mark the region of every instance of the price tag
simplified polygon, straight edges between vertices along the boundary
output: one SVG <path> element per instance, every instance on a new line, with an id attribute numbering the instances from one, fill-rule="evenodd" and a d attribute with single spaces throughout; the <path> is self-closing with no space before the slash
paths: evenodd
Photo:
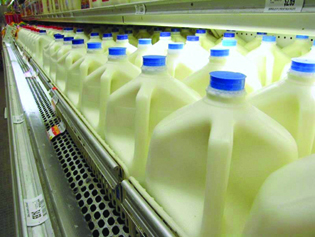
<path id="1" fill-rule="evenodd" d="M 304 0 L 266 0 L 264 12 L 301 12 L 304 2 Z"/>
<path id="2" fill-rule="evenodd" d="M 48 214 L 45 201 L 41 193 L 40 195 L 34 198 L 30 199 L 24 199 L 24 204 L 26 215 L 27 222 L 27 226 L 36 226 L 41 224 L 47 220 L 48 218 Z"/>
<path id="3" fill-rule="evenodd" d="M 52 140 L 57 136 L 65 132 L 66 131 L 66 127 L 64 123 L 61 121 L 59 124 L 54 126 L 47 131 L 48 136 L 50 140 Z"/>
<path id="4" fill-rule="evenodd" d="M 137 4 L 139 5 L 135 5 L 135 14 L 138 15 L 144 15 L 146 11 L 146 8 L 144 4 Z"/>

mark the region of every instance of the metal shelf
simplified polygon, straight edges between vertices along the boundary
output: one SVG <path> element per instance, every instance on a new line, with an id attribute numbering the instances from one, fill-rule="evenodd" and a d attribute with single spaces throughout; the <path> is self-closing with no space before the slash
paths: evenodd
<path id="1" fill-rule="evenodd" d="M 204 1 L 200 0 L 194 1 L 182 0 L 184 1 L 174 0 L 172 1 L 151 1 L 142 3 L 128 4 L 124 4 L 106 7 L 102 7 L 80 10 L 25 17 L 23 19 L 29 21 L 63 22 L 72 23 L 84 23 L 107 24 L 142 25 L 170 26 L 200 28 L 225 29 L 247 31 L 260 31 L 272 33 L 299 34 L 315 35 L 315 25 L 312 23 L 315 19 L 315 0 L 305 0 L 301 12 L 283 13 L 270 13 L 264 12 L 265 4 L 265 0 L 220 0 Z M 142 8 L 146 11 L 138 10 Z"/>

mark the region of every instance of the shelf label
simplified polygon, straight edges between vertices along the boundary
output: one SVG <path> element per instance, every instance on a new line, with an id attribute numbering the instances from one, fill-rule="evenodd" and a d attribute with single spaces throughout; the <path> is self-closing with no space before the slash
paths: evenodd
<path id="1" fill-rule="evenodd" d="M 65 132 L 66 131 L 66 127 L 64 123 L 61 121 L 59 124 L 52 127 L 47 131 L 48 136 L 50 140 L 52 140 L 57 136 Z"/>
<path id="2" fill-rule="evenodd" d="M 41 193 L 40 195 L 34 198 L 30 199 L 24 199 L 24 204 L 26 215 L 27 222 L 27 226 L 36 226 L 41 224 L 47 220 L 48 218 L 48 214 L 45 201 Z"/>
<path id="3" fill-rule="evenodd" d="M 301 12 L 302 8 L 303 8 L 304 0 L 266 0 L 264 12 Z"/>
<path id="4" fill-rule="evenodd" d="M 144 4 L 137 4 L 139 5 L 135 5 L 135 14 L 138 15 L 144 15 L 146 11 L 146 8 Z"/>

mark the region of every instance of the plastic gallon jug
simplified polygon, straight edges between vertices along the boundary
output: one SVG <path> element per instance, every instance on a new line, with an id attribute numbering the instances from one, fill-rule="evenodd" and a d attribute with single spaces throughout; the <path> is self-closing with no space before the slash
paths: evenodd
<path id="1" fill-rule="evenodd" d="M 66 88 L 66 84 L 68 75 L 68 71 L 74 63 L 86 54 L 86 47 L 83 39 L 75 39 L 73 40 L 72 41 L 72 47 L 70 51 L 66 54 L 65 54 L 60 58 L 58 60 L 57 65 L 56 76 L 56 80 L 55 82 L 58 88 L 61 92 L 65 92 Z"/>
<path id="2" fill-rule="evenodd" d="M 51 62 L 50 64 L 51 58 L 51 56 L 57 52 L 63 44 L 63 40 L 64 36 L 60 34 L 55 34 L 54 37 L 55 37 L 55 41 L 51 44 L 50 43 L 50 47 L 44 49 L 43 54 L 43 62 L 44 70 L 47 75 L 50 75 L 50 68 Z"/>
<path id="3" fill-rule="evenodd" d="M 77 30 L 76 28 L 76 33 L 74 37 L 74 39 L 83 39 L 86 44 L 89 39 L 89 37 L 85 35 L 85 34 L 83 30 L 84 29 L 79 28 Z"/>
<path id="4" fill-rule="evenodd" d="M 282 49 L 283 52 L 292 58 L 298 57 L 302 56 L 310 51 L 312 44 L 312 42 L 310 41 L 308 36 L 302 35 L 297 35 L 295 41 L 291 44 L 283 48 Z"/>
<path id="5" fill-rule="evenodd" d="M 224 35 L 223 39 L 220 44 L 215 47 L 219 48 L 223 46 L 223 41 L 226 42 L 229 40 L 236 40 L 237 44 L 236 46 L 236 50 L 241 54 L 245 56 L 246 54 L 247 56 L 248 51 L 241 44 L 239 44 L 235 36 L 235 33 L 227 32 L 229 33 L 224 33 Z"/>
<path id="6" fill-rule="evenodd" d="M 250 52 L 247 56 L 248 60 L 256 64 L 259 73 L 259 77 L 262 85 L 265 86 L 270 84 L 276 81 L 280 80 L 282 71 L 283 71 L 286 65 L 290 62 L 290 58 L 285 54 L 281 50 L 276 44 L 276 36 L 264 36 L 261 45 L 256 49 Z"/>
<path id="7" fill-rule="evenodd" d="M 222 37 L 218 40 L 215 42 L 218 44 L 226 37 L 225 34 L 225 33 L 230 34 L 234 34 L 235 39 L 237 40 L 237 44 L 241 46 L 245 46 L 247 42 L 237 35 L 235 31 L 233 30 L 227 30 L 223 35 L 223 37 Z"/>
<path id="8" fill-rule="evenodd" d="M 244 88 L 245 82 L 245 74 L 222 71 L 210 72 L 211 80 L 205 97 L 192 105 L 182 108 L 163 120 L 155 129 L 152 135 L 145 174 L 145 182 L 144 186 L 148 192 L 182 230 L 186 236 L 239 236 L 242 232 L 254 199 L 264 181 L 272 172 L 297 159 L 297 150 L 295 142 L 291 135 L 278 123 L 253 106 L 246 100 Z"/>
<path id="9" fill-rule="evenodd" d="M 64 41 L 62 46 L 56 51 L 52 54 L 51 53 L 50 64 L 50 77 L 52 81 L 55 81 L 56 79 L 56 72 L 58 60 L 64 55 L 68 52 L 69 52 L 72 46 L 72 43 L 73 37 L 64 37 Z"/>
<path id="10" fill-rule="evenodd" d="M 180 30 L 177 28 L 172 28 L 171 31 L 171 40 L 174 42 L 181 42 L 185 43 L 186 42 L 186 38 L 185 38 L 180 34 Z"/>
<path id="11" fill-rule="evenodd" d="M 187 36 L 189 36 L 194 35 L 189 28 L 181 28 L 180 33 L 186 40 Z"/>
<path id="12" fill-rule="evenodd" d="M 102 43 L 102 47 L 105 53 L 108 54 L 108 50 L 110 47 L 114 47 L 116 45 L 115 41 L 114 41 L 111 33 L 105 33 L 104 35 L 103 33 Z"/>
<path id="13" fill-rule="evenodd" d="M 177 64 L 175 73 L 175 77 L 180 80 L 183 80 L 192 74 L 200 69 L 205 65 L 208 63 L 209 54 L 205 49 L 201 47 L 198 36 L 188 36 L 187 39 L 186 44 L 184 47 L 180 60 L 177 61 Z"/>
<path id="14" fill-rule="evenodd" d="M 87 77 L 95 71 L 106 63 L 107 59 L 107 55 L 104 53 L 100 42 L 92 42 L 87 44 L 87 54 L 83 57 L 75 62 L 69 69 L 69 73 L 67 77 L 66 94 L 68 98 L 77 109 L 80 109 L 80 105 L 82 92 L 82 86 Z"/>
<path id="15" fill-rule="evenodd" d="M 128 60 L 126 54 L 126 48 L 119 48 L 113 47 L 109 49 L 109 57 L 107 63 L 88 76 L 83 82 L 82 98 L 81 111 L 84 116 L 88 120 L 91 125 L 102 138 L 104 138 L 104 132 L 106 109 L 107 104 L 110 95 L 128 82 L 137 77 L 141 73 L 140 69 L 131 64 Z"/>
<path id="16" fill-rule="evenodd" d="M 152 50 L 153 48 L 154 54 L 159 55 L 166 56 L 167 54 L 168 48 L 168 44 L 172 42 L 171 39 L 171 33 L 169 32 L 161 32 L 160 35 L 160 40 L 156 43 L 154 44 Z"/>
<path id="17" fill-rule="evenodd" d="M 127 30 L 126 33 L 128 36 L 128 40 L 130 44 L 136 47 L 137 47 L 138 43 L 138 39 L 135 38 L 131 30 Z"/>
<path id="18" fill-rule="evenodd" d="M 111 34 L 112 32 L 112 35 L 115 42 L 117 39 L 117 35 L 119 35 L 119 29 L 117 28 L 113 28 Z"/>
<path id="19" fill-rule="evenodd" d="M 264 35 L 267 35 L 267 33 L 259 32 L 258 31 L 254 39 L 245 44 L 245 50 L 246 48 L 249 52 L 257 48 L 261 45 L 262 39 Z"/>
<path id="20" fill-rule="evenodd" d="M 315 100 L 314 96 L 315 84 L 315 61 L 307 59 L 292 59 L 291 69 L 288 74 L 286 79 L 273 84 L 258 92 L 252 95 L 250 102 L 255 106 L 276 120 L 288 130 L 295 139 L 299 150 L 299 157 L 303 157 L 311 154 L 315 152 L 314 142 L 315 134 Z"/>
<path id="21" fill-rule="evenodd" d="M 252 208 L 249 220 L 247 222 L 243 236 L 268 236 L 272 237 L 283 236 L 313 236 L 315 232 L 315 206 L 314 201 L 315 191 L 313 188 L 315 177 L 315 154 L 287 165 L 270 175 L 261 188 Z"/>
<path id="22" fill-rule="evenodd" d="M 182 58 L 183 49 L 184 47 L 184 43 L 180 42 L 181 43 L 169 43 L 168 47 L 168 51 L 166 61 L 167 69 L 169 74 L 173 77 L 177 79 L 177 75 L 179 75 L 181 71 L 179 66 Z"/>
<path id="23" fill-rule="evenodd" d="M 146 27 L 140 27 L 138 34 L 137 33 L 136 38 L 140 39 L 141 38 L 151 38 L 151 35 L 147 32 Z"/>
<path id="24" fill-rule="evenodd" d="M 47 35 L 46 30 L 40 30 L 39 32 L 39 36 L 36 42 L 35 43 L 35 59 L 39 66 L 42 67 L 43 67 L 43 52 L 44 48 L 50 44 L 53 40 Z"/>
<path id="25" fill-rule="evenodd" d="M 315 41 L 313 41 L 313 46 L 312 46 L 310 51 L 306 54 L 301 57 L 304 58 L 315 59 Z"/>
<path id="26" fill-rule="evenodd" d="M 136 78 L 125 85 L 111 95 L 107 107 L 105 134 L 105 140 L 121 160 L 127 167 L 130 174 L 141 182 L 143 179 L 148 149 L 152 132 L 155 126 L 165 117 L 180 108 L 186 105 L 194 102 L 200 98 L 195 92 L 179 81 L 171 77 L 167 72 L 165 65 L 165 56 L 144 56 L 143 61 L 142 73 Z"/>
<path id="27" fill-rule="evenodd" d="M 144 38 L 140 39 L 139 38 L 139 43 L 138 48 L 135 52 L 129 55 L 128 59 L 131 63 L 139 68 L 141 68 L 143 63 L 143 56 L 145 55 L 149 55 L 152 50 L 152 48 L 151 39 L 149 38 L 146 39 Z"/>
<path id="28" fill-rule="evenodd" d="M 63 33 L 64 37 L 74 37 L 75 35 L 75 34 L 72 27 L 67 27 L 63 28 Z"/>
<path id="29" fill-rule="evenodd" d="M 96 42 L 102 42 L 102 40 L 100 38 L 99 33 L 95 32 L 93 32 L 90 34 L 90 38 L 87 43 Z"/>
<path id="30" fill-rule="evenodd" d="M 36 51 L 35 53 L 36 41 L 38 40 L 39 36 L 39 31 L 41 31 L 37 29 L 33 29 L 31 34 L 28 40 L 29 40 L 28 42 L 29 50 L 29 54 L 34 58 Z"/>
<path id="31" fill-rule="evenodd" d="M 153 35 L 151 36 L 152 42 L 152 44 L 154 44 L 159 41 L 160 37 L 161 29 L 162 28 L 156 27 L 154 29 Z"/>
<path id="32" fill-rule="evenodd" d="M 117 38 L 116 43 L 116 47 L 125 47 L 126 49 L 127 56 L 128 56 L 137 50 L 137 48 L 128 42 L 128 35 L 124 34 L 125 35 L 118 35 Z"/>
<path id="33" fill-rule="evenodd" d="M 199 37 L 200 43 L 203 48 L 208 51 L 211 50 L 209 49 L 215 46 L 215 43 L 208 38 L 206 32 L 206 30 L 202 29 L 197 29 L 195 35 Z"/>

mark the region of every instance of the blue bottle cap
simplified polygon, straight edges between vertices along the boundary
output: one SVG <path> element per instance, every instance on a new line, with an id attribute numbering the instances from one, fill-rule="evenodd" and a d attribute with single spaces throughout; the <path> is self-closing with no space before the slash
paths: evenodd
<path id="1" fill-rule="evenodd" d="M 117 40 L 124 40 L 128 39 L 128 35 L 126 34 L 122 35 L 117 35 Z"/>
<path id="2" fill-rule="evenodd" d="M 54 34 L 54 38 L 57 39 L 63 39 L 64 37 L 64 35 L 60 34 Z"/>
<path id="3" fill-rule="evenodd" d="M 103 38 L 107 38 L 112 37 L 112 33 L 104 33 L 103 36 Z"/>
<path id="4" fill-rule="evenodd" d="M 99 33 L 95 32 L 93 32 L 89 35 L 92 36 L 99 36 Z"/>
<path id="5" fill-rule="evenodd" d="M 39 30 L 39 33 L 46 33 L 46 30 Z"/>
<path id="6" fill-rule="evenodd" d="M 302 35 L 296 35 L 296 39 L 308 39 L 309 37 L 310 36 Z"/>
<path id="7" fill-rule="evenodd" d="M 115 28 L 111 30 L 113 31 L 111 32 L 119 32 L 119 29 Z"/>
<path id="8" fill-rule="evenodd" d="M 274 36 L 270 36 L 264 35 L 262 39 L 263 42 L 276 42 L 276 37 Z"/>
<path id="9" fill-rule="evenodd" d="M 87 48 L 90 49 L 101 49 L 101 45 L 102 47 L 101 42 L 89 42 L 91 43 L 87 43 Z"/>
<path id="10" fill-rule="evenodd" d="M 199 36 L 187 36 L 187 41 L 199 41 Z"/>
<path id="11" fill-rule="evenodd" d="M 72 41 L 72 45 L 79 45 L 84 44 L 84 39 L 73 39 Z"/>
<path id="12" fill-rule="evenodd" d="M 210 52 L 210 56 L 215 57 L 222 57 L 229 56 L 229 49 L 211 49 Z"/>
<path id="13" fill-rule="evenodd" d="M 183 49 L 184 45 L 183 43 L 169 43 L 168 45 L 168 49 L 174 50 Z"/>
<path id="14" fill-rule="evenodd" d="M 64 41 L 72 41 L 74 38 L 75 37 L 64 37 Z"/>
<path id="15" fill-rule="evenodd" d="M 197 28 L 196 33 L 201 34 L 205 34 L 206 32 L 206 30 L 204 29 L 198 29 Z"/>
<path id="16" fill-rule="evenodd" d="M 160 35 L 160 37 L 170 37 L 171 35 L 171 33 L 169 32 L 161 32 Z"/>
<path id="17" fill-rule="evenodd" d="M 130 30 L 126 30 L 125 33 L 128 34 L 132 34 L 132 31 Z"/>
<path id="18" fill-rule="evenodd" d="M 267 35 L 267 33 L 263 32 L 257 32 L 257 35 Z"/>
<path id="19" fill-rule="evenodd" d="M 140 44 L 138 45 L 146 45 L 151 44 L 152 40 L 149 38 L 141 38 L 143 39 L 139 39 L 138 43 Z"/>
<path id="20" fill-rule="evenodd" d="M 63 29 L 63 30 L 68 31 L 72 31 L 74 29 L 71 27 L 66 27 L 64 28 Z"/>
<path id="21" fill-rule="evenodd" d="M 223 36 L 225 38 L 234 38 L 235 37 L 235 33 L 231 32 L 225 32 Z"/>
<path id="22" fill-rule="evenodd" d="M 109 50 L 109 55 L 117 55 L 115 56 L 120 55 L 126 55 L 126 48 L 124 47 L 110 47 Z"/>
<path id="23" fill-rule="evenodd" d="M 210 72 L 210 87 L 215 89 L 227 91 L 240 91 L 244 89 L 246 76 L 244 74 L 235 72 L 223 71 L 212 71 L 214 72 Z"/>
<path id="24" fill-rule="evenodd" d="M 83 29 L 82 28 L 78 28 L 77 27 L 76 32 L 82 33 L 83 31 Z"/>
<path id="25" fill-rule="evenodd" d="M 148 56 L 143 56 L 143 66 L 155 67 L 160 66 L 165 66 L 165 64 L 166 56 L 152 55 L 146 55 Z"/>
<path id="26" fill-rule="evenodd" d="M 298 58 L 294 58 L 293 60 L 292 58 L 291 69 L 291 70 L 301 72 L 310 73 L 314 73 L 315 71 L 315 60 L 307 59 Z"/>
<path id="27" fill-rule="evenodd" d="M 171 32 L 179 32 L 181 31 L 177 28 L 173 28 L 172 27 Z"/>
<path id="28" fill-rule="evenodd" d="M 234 46 L 238 45 L 237 44 L 237 41 L 234 39 L 230 39 L 226 40 L 228 39 L 223 39 L 222 41 L 222 45 L 225 46 L 229 47 Z"/>

